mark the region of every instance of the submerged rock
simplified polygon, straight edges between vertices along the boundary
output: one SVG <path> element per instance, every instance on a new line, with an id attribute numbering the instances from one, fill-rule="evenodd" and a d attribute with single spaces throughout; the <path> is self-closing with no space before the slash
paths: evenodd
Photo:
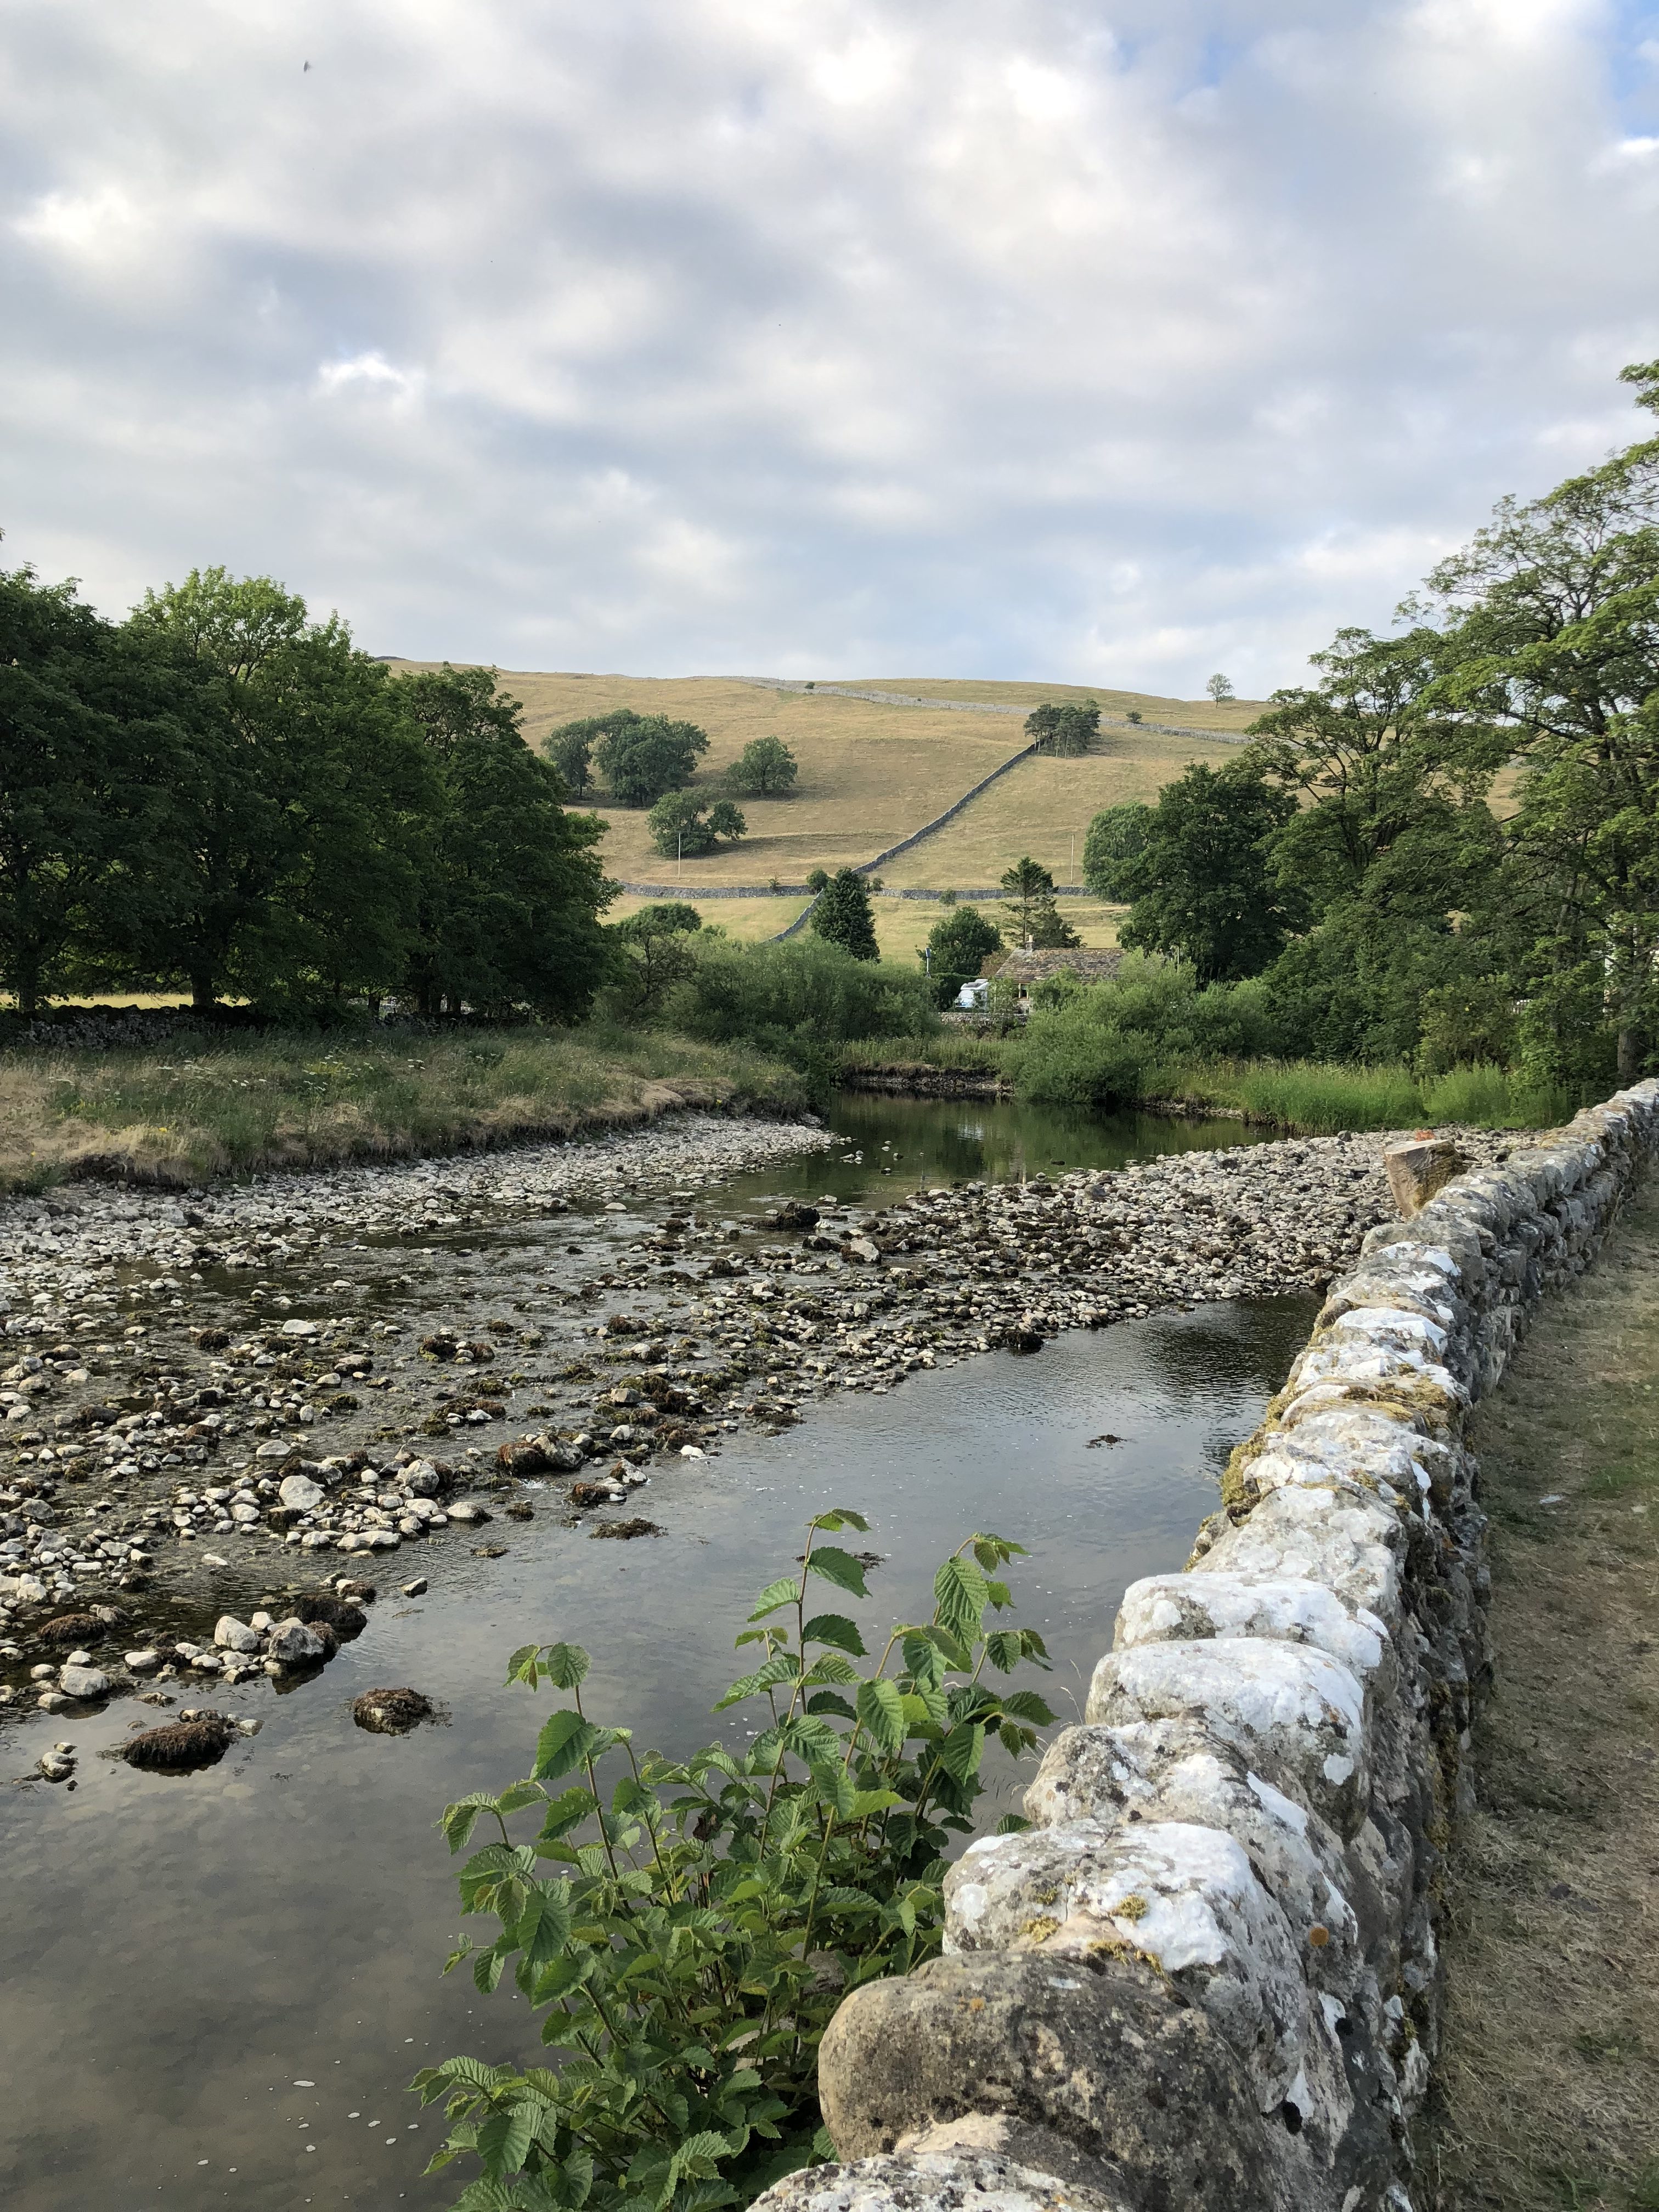
<path id="1" fill-rule="evenodd" d="M 202 1711 L 134 1736 L 120 1748 L 120 1755 L 129 1765 L 146 1770 L 182 1771 L 217 1762 L 237 1734 L 234 1723 L 216 1712 Z"/>

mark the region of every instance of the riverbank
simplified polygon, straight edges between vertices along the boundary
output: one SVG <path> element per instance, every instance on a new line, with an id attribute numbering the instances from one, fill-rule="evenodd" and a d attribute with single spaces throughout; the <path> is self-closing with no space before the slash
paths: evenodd
<path id="1" fill-rule="evenodd" d="M 1463 1825 L 1449 1871 L 1444 2032 L 1425 2159 L 1441 2212 L 1551 2212 L 1564 2203 L 1622 2211 L 1659 2203 L 1659 1987 L 1652 1970 L 1656 1831 L 1659 1829 L 1659 1644 L 1653 1626 L 1659 1563 L 1659 1186 L 1639 1193 L 1593 1272 L 1547 1308 L 1475 1424 L 1486 1509 L 1490 1515 L 1496 1684 L 1474 1729 L 1477 1807 Z"/>
<path id="2" fill-rule="evenodd" d="M 1001 1348 L 1035 1354 L 1058 1334 L 1218 1301 L 1318 1291 L 1391 1209 L 1377 1138 L 1362 1136 L 1176 1152 L 1122 1170 L 920 1188 L 895 1206 L 764 1197 L 735 1217 L 720 1188 L 734 1175 L 807 1160 L 827 1182 L 850 1141 L 802 1124 L 687 1115 L 633 1133 L 480 1159 L 344 1168 L 175 1199 L 89 1187 L 15 1203 L 0 1219 L 0 1322 L 11 1361 L 0 1379 L 0 1624 L 11 1631 L 15 1696 L 53 1617 L 108 1605 L 131 1650 L 189 1626 L 210 1630 L 222 1577 L 261 1574 L 267 1612 L 349 1568 L 340 1554 L 398 1554 L 435 1573 L 444 1549 L 498 1516 L 637 1520 L 642 1487 L 697 1479 L 698 1465 L 744 1428 L 777 1433 L 835 1391 L 887 1393 L 908 1376 Z M 1503 1157 L 1503 1139 L 1464 1132 L 1470 1159 Z"/>
<path id="3" fill-rule="evenodd" d="M 1164 1115 L 1231 1119 L 1304 1137 L 1449 1123 L 1512 1130 L 1538 1130 L 1560 1124 L 1572 1111 L 1571 1101 L 1558 1086 L 1534 1087 L 1505 1070 L 1487 1066 L 1456 1069 L 1438 1077 L 1419 1077 L 1402 1064 L 1364 1066 L 1327 1062 L 1147 1060 L 1144 1084 L 1131 1080 L 1124 1095 L 1099 1099 L 1052 1086 L 1026 1066 L 1027 1033 L 1018 1029 L 1000 1036 L 952 1025 L 934 1036 L 853 1042 L 841 1048 L 840 1079 L 849 1089 L 890 1096 L 1022 1098 L 1087 1109 L 1133 1109 Z"/>
<path id="4" fill-rule="evenodd" d="M 807 1103 L 804 1084 L 793 1068 L 739 1046 L 709 1046 L 659 1031 L 590 1024 L 578 1030 L 466 1030 L 433 1035 L 353 1031 L 252 1036 L 184 1026 L 148 1049 L 117 1046 L 96 1033 L 70 1045 L 0 1053 L 0 1193 L 46 1189 L 69 1180 L 102 1179 L 179 1191 L 227 1177 L 334 1167 L 346 1162 L 468 1153 L 636 1125 L 686 1109 L 798 1114 Z"/>

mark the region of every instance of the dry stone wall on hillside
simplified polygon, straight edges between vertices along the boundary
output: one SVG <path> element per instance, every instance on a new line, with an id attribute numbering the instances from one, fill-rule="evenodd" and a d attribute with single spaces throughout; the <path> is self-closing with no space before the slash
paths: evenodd
<path id="1" fill-rule="evenodd" d="M 1084 1722 L 1054 1740 L 1025 1799 L 1030 1828 L 973 1844 L 950 1874 L 945 1954 L 905 1978 L 866 1985 L 844 2002 L 822 2045 L 823 2117 L 844 2163 L 792 2176 L 760 2201 L 768 2212 L 1408 2212 L 1414 2201 L 1407 2131 L 1433 2066 L 1440 2013 L 1437 1908 L 1457 1811 L 1468 1801 L 1471 1707 L 1490 1668 L 1479 1472 L 1465 1440 L 1471 1407 L 1498 1381 L 1537 1302 L 1585 1268 L 1659 1139 L 1659 1083 L 1647 1082 L 1583 1115 L 1550 1141 L 1456 1178 L 1411 1218 L 1374 1229 L 1355 1270 L 1334 1284 L 1310 1339 L 1257 1432 L 1233 1455 L 1220 1511 L 1201 1528 L 1188 1569 L 1133 1585 L 1093 1679 Z"/>

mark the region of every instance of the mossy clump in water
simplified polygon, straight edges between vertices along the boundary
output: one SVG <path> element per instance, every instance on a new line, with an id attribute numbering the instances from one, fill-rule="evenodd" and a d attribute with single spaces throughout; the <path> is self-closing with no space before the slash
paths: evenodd
<path id="1" fill-rule="evenodd" d="M 353 1703 L 352 1712 L 356 1725 L 372 1733 L 403 1733 L 433 1714 L 433 1705 L 424 1696 L 407 1686 L 371 1689 L 361 1694 Z"/>
<path id="2" fill-rule="evenodd" d="M 223 1716 L 210 1711 L 204 1711 L 132 1737 L 120 1750 L 127 1764 L 149 1771 L 182 1771 L 217 1762 L 236 1735 L 235 1725 Z"/>

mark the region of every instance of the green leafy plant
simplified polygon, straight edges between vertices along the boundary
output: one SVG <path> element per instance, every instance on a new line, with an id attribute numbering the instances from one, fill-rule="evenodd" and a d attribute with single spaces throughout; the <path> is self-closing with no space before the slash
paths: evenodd
<path id="1" fill-rule="evenodd" d="M 866 1599 L 865 1568 L 857 1555 L 821 1539 L 868 1522 L 845 1508 L 814 1517 L 799 1570 L 764 1589 L 738 1641 L 759 1663 L 728 1689 L 717 1711 L 763 1700 L 770 1717 L 747 1751 L 710 1745 L 684 1761 L 635 1753 L 629 1731 L 597 1723 L 582 1705 L 588 1654 L 568 1643 L 524 1646 L 509 1662 L 508 1680 L 568 1695 L 540 1729 L 533 1774 L 495 1796 L 478 1792 L 447 1808 L 441 1824 L 454 1852 L 466 1849 L 481 1821 L 495 1832 L 459 1876 L 465 1911 L 492 1917 L 501 1932 L 484 1948 L 464 1940 L 445 1971 L 468 1959 L 480 1991 L 492 1993 L 507 1971 L 536 2013 L 553 2063 L 524 2068 L 453 2057 L 415 2077 L 423 2104 L 445 2100 L 451 2130 L 428 2172 L 469 2154 L 483 2168 L 458 2201 L 456 2212 L 692 2212 L 746 2202 L 783 2173 L 832 2154 L 818 2122 L 814 2081 L 818 2039 L 843 1994 L 871 1978 L 905 1972 L 939 1946 L 945 1852 L 953 1837 L 971 1833 L 988 1744 L 1022 1758 L 1054 1716 L 1041 1697 L 995 1679 L 1048 1655 L 1034 1630 L 986 1626 L 1012 1601 L 996 1572 L 1023 1548 L 993 1534 L 972 1535 L 938 1570 L 932 1620 L 890 1630 L 872 1671 L 862 1631 L 848 1613 L 810 1610 L 816 1583 Z M 599 1770 L 610 1760 L 623 1770 L 606 1789 Z M 513 1824 L 527 1815 L 538 1826 L 521 1841 Z"/>

